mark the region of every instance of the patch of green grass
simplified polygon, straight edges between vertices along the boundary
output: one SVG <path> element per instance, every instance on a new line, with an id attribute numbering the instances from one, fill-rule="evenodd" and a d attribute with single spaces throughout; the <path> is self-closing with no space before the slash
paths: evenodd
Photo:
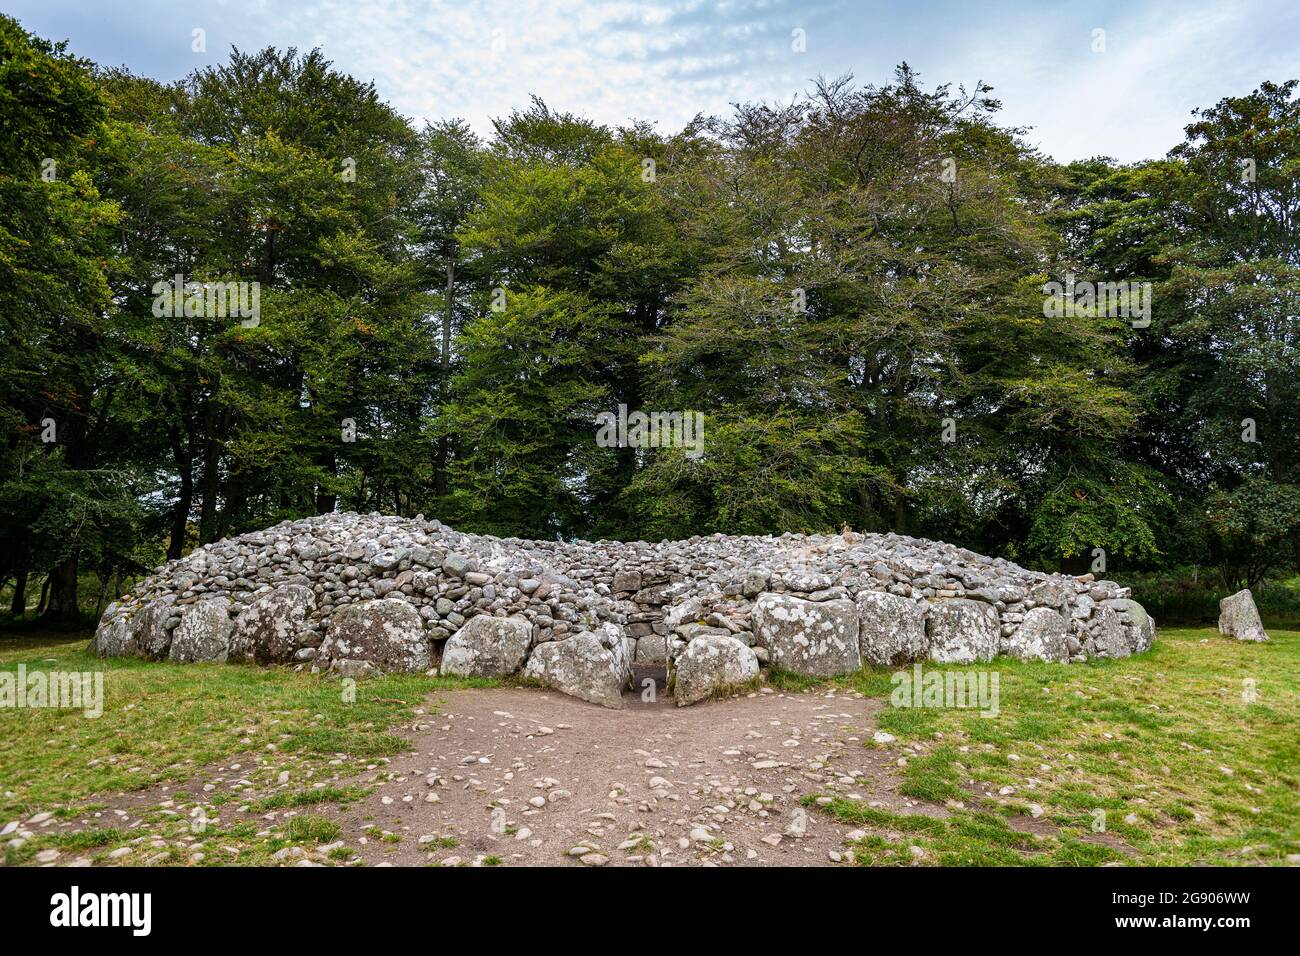
<path id="1" fill-rule="evenodd" d="M 965 794 L 958 785 L 959 774 L 955 766 L 957 755 L 956 749 L 945 745 L 922 757 L 913 758 L 908 762 L 906 778 L 898 791 L 904 795 L 933 802 L 942 802 L 952 799 L 960 799 Z"/>
<path id="2" fill-rule="evenodd" d="M 1165 865 L 1279 863 L 1300 850 L 1300 815 L 1294 812 L 1300 782 L 1300 632 L 1275 630 L 1269 643 L 1238 642 L 1221 636 L 1214 630 L 1161 628 L 1153 652 L 1124 660 L 1058 665 L 1003 659 L 975 666 L 999 675 L 998 713 L 984 718 L 977 709 L 885 707 L 878 724 L 921 754 L 907 759 L 901 793 L 935 803 L 960 800 L 975 812 L 1025 814 L 1032 802 L 1059 831 L 1052 837 L 1047 857 L 1054 863 L 1087 865 L 1113 858 L 1113 844 L 1125 844 L 1130 862 Z M 943 862 L 1008 862 L 1029 855 L 1038 860 L 1045 851 L 993 840 L 999 833 L 990 829 L 981 837 L 990 849 L 980 853 L 977 838 L 934 847 Z M 852 678 L 852 687 L 878 697 L 891 671 L 877 668 Z M 970 667 L 925 664 L 925 671 L 966 670 Z M 912 862 L 880 849 L 891 862 Z M 1016 792 L 1005 797 L 998 792 L 1008 785 Z"/>
<path id="3" fill-rule="evenodd" d="M 277 793 L 258 802 L 257 807 L 259 811 L 263 811 L 315 805 L 323 803 L 335 803 L 346 804 L 359 799 L 365 795 L 363 788 L 353 787 L 344 788 L 332 786 L 326 786 L 303 791 Z"/>
<path id="4" fill-rule="evenodd" d="M 355 701 L 346 700 L 341 683 L 322 675 L 248 665 L 153 662 L 132 658 L 100 658 L 86 650 L 91 634 L 40 633 L 28 631 L 0 636 L 0 670 L 15 671 L 20 663 L 31 671 L 103 672 L 103 713 L 88 719 L 82 711 L 41 708 L 0 708 L 0 763 L 5 783 L 0 790 L 0 823 L 43 810 L 79 813 L 81 804 L 100 795 L 139 790 L 163 781 L 188 781 L 204 767 L 238 754 L 264 751 L 272 744 L 278 751 L 322 759 L 339 755 L 362 761 L 404 752 L 408 744 L 391 729 L 411 719 L 430 691 L 491 684 L 483 679 L 468 681 L 402 674 L 357 683 Z"/>
<path id="5" fill-rule="evenodd" d="M 821 810 L 864 831 L 866 835 L 845 845 L 854 851 L 854 860 L 858 865 L 1029 866 L 1052 865 L 1093 865 L 1122 857 L 1118 852 L 1106 846 L 1039 836 L 1012 828 L 1004 817 L 988 811 L 956 811 L 945 817 L 893 812 L 866 806 L 861 802 L 837 798 Z M 807 799 L 806 804 L 815 806 L 815 799 Z"/>
<path id="6" fill-rule="evenodd" d="M 709 699 L 724 699 L 729 697 L 742 696 L 758 691 L 763 685 L 763 679 L 761 675 L 750 680 L 738 683 L 724 683 L 717 686 L 708 694 Z"/>
<path id="7" fill-rule="evenodd" d="M 146 835 L 147 831 L 140 829 L 123 829 L 101 828 L 97 829 L 55 834 L 48 838 L 51 844 L 60 848 L 72 850 L 87 850 L 120 845 L 138 837 Z"/>
<path id="8" fill-rule="evenodd" d="M 784 670 L 774 665 L 768 668 L 764 676 L 767 684 L 777 690 L 785 692 L 801 692 L 823 684 L 823 680 L 819 678 L 806 676 L 792 671 Z"/>
<path id="9" fill-rule="evenodd" d="M 325 817 L 309 814 L 291 817 L 287 826 L 287 836 L 290 841 L 296 843 L 307 842 L 321 844 L 331 842 L 341 833 L 341 826 L 336 822 Z"/>

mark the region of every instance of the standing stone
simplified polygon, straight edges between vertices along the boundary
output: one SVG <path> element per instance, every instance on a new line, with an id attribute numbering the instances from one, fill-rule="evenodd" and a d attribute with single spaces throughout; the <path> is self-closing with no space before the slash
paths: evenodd
<path id="1" fill-rule="evenodd" d="M 1221 634 L 1241 640 L 1256 641 L 1268 641 L 1269 637 L 1265 631 L 1250 589 L 1245 589 L 1221 600 L 1220 607 L 1219 630 Z"/>
<path id="2" fill-rule="evenodd" d="M 931 605 L 929 613 L 928 654 L 931 660 L 938 663 L 968 663 L 991 661 L 999 648 L 1000 628 L 996 609 L 984 602 L 961 598 L 942 600 Z"/>
<path id="3" fill-rule="evenodd" d="M 675 662 L 674 677 L 674 693 L 678 706 L 684 706 L 706 698 L 718 691 L 744 684 L 759 676 L 759 662 L 753 651 L 742 642 L 731 636 L 711 635 L 692 640 Z"/>
<path id="4" fill-rule="evenodd" d="M 1016 632 L 1004 640 L 1004 652 L 1022 660 L 1034 660 L 1065 663 L 1070 659 L 1067 640 L 1068 628 L 1066 620 L 1057 610 L 1045 606 L 1035 608 L 1026 613 Z"/>
<path id="5" fill-rule="evenodd" d="M 229 660 L 236 662 L 254 662 L 260 664 L 284 663 L 292 660 L 300 642 L 300 636 L 307 631 L 307 617 L 316 607 L 315 595 L 307 586 L 290 584 L 281 586 L 255 599 L 236 620 L 230 640 Z"/>
<path id="6" fill-rule="evenodd" d="M 525 668 L 523 676 L 540 682 L 565 694 L 610 708 L 619 709 L 624 706 L 622 692 L 631 680 L 631 666 L 621 628 L 614 624 L 606 623 L 599 626 L 595 632 L 583 631 L 564 640 L 544 643 L 534 648 Z"/>
<path id="7" fill-rule="evenodd" d="M 422 671 L 430 668 L 430 654 L 422 620 L 417 609 L 405 601 L 390 598 L 366 601 L 344 607 L 333 616 L 317 660 L 327 663 L 346 660 L 367 661 L 383 671 Z"/>
<path id="8" fill-rule="evenodd" d="M 171 637 L 169 659 L 179 663 L 206 662 L 225 662 L 228 656 L 229 642 L 233 626 L 229 616 L 230 601 L 225 598 L 211 598 L 183 608 L 180 621 Z"/>
<path id="9" fill-rule="evenodd" d="M 924 657 L 926 652 L 926 623 L 927 607 L 924 603 L 885 592 L 865 591 L 858 594 L 856 604 L 859 620 L 859 643 L 863 665 L 889 666 L 913 661 Z"/>
<path id="10" fill-rule="evenodd" d="M 452 674 L 463 676 L 504 677 L 516 673 L 523 665 L 532 641 L 533 625 L 523 617 L 500 618 L 482 615 L 469 619 L 448 641 L 444 648 L 440 672 L 445 675 Z"/>
<path id="11" fill-rule="evenodd" d="M 861 666 L 858 617 L 853 603 L 845 599 L 815 602 L 784 594 L 768 592 L 760 595 L 753 609 L 753 620 L 759 643 L 766 647 L 775 666 L 809 676 L 830 677 L 859 670 Z"/>

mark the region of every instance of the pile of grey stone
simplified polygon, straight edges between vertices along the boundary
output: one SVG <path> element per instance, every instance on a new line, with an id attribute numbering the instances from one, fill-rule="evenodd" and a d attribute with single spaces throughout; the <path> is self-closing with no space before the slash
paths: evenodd
<path id="1" fill-rule="evenodd" d="M 987 662 L 999 654 L 1052 663 L 1123 657 L 1151 648 L 1155 624 L 1126 588 L 1112 581 L 1040 573 L 943 543 L 893 534 L 704 536 L 668 542 L 545 541 L 462 534 L 434 520 L 342 513 L 289 522 L 210 545 L 159 568 L 105 611 L 93 641 L 98 653 L 183 661 L 222 661 L 288 665 L 350 677 L 402 670 L 496 677 L 519 675 L 596 703 L 618 707 L 635 664 L 669 667 L 678 703 L 688 703 L 753 681 L 765 666 L 823 677 L 920 660 L 959 663 Z"/>

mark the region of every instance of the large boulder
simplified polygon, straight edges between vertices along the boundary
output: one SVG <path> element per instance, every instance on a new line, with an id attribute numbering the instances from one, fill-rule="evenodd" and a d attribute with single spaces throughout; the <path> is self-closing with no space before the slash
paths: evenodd
<path id="1" fill-rule="evenodd" d="M 171 661 L 181 663 L 208 662 L 226 662 L 233 625 L 229 615 L 231 603 L 227 598 L 213 598 L 182 607 L 180 622 L 172 632 L 168 656 Z"/>
<path id="2" fill-rule="evenodd" d="M 861 660 L 858 640 L 859 630 L 857 612 L 852 602 L 845 600 L 815 602 L 784 594 L 768 592 L 760 595 L 753 609 L 753 621 L 759 644 L 767 648 L 771 661 L 775 666 L 798 673 L 818 677 L 830 677 L 860 670 Z"/>
<path id="3" fill-rule="evenodd" d="M 525 667 L 524 676 L 571 696 L 617 710 L 624 706 L 622 692 L 631 680 L 631 665 L 621 626 L 604 622 L 594 632 L 583 631 L 563 640 L 544 643 L 534 648 Z"/>
<path id="4" fill-rule="evenodd" d="M 856 605 L 859 621 L 859 645 L 863 664 L 889 666 L 910 662 L 924 657 L 926 652 L 926 621 L 927 607 L 925 603 L 885 592 L 865 591 L 858 594 Z"/>
<path id="5" fill-rule="evenodd" d="M 649 665 L 662 665 L 667 663 L 668 657 L 668 640 L 666 636 L 653 633 L 636 639 L 635 656 L 635 663 Z"/>
<path id="6" fill-rule="evenodd" d="M 250 603 L 236 621 L 230 640 L 229 660 L 262 664 L 289 662 L 300 645 L 303 634 L 314 634 L 307 627 L 308 616 L 316 607 L 315 595 L 309 587 L 291 584 L 281 586 L 260 596 Z"/>
<path id="7" fill-rule="evenodd" d="M 482 615 L 470 619 L 448 639 L 443 651 L 441 673 L 464 676 L 503 677 L 516 673 L 523 665 L 532 641 L 533 625 L 523 617 L 494 617 Z"/>
<path id="8" fill-rule="evenodd" d="M 135 613 L 131 622 L 132 628 L 133 652 L 149 659 L 161 660 L 167 658 L 175 624 L 171 619 L 179 614 L 179 609 L 173 604 L 163 600 L 156 600 L 146 604 Z"/>
<path id="9" fill-rule="evenodd" d="M 96 630 L 92 643 L 94 652 L 103 657 L 134 655 L 138 653 L 133 632 L 129 613 L 115 602 L 106 609 Z"/>
<path id="10" fill-rule="evenodd" d="M 1133 651 L 1124 623 L 1118 611 L 1104 605 L 1097 608 L 1088 624 L 1088 635 L 1084 643 L 1084 649 L 1090 658 L 1117 659 L 1129 656 Z"/>
<path id="11" fill-rule="evenodd" d="M 378 599 L 350 605 L 335 613 L 320 649 L 319 660 L 337 670 L 334 664 L 341 661 L 367 661 L 384 672 L 405 671 L 422 671 L 431 667 L 429 644 L 419 612 L 413 605 L 399 599 Z"/>
<path id="12" fill-rule="evenodd" d="M 1127 603 L 1130 618 L 1127 623 L 1130 633 L 1130 641 L 1134 653 L 1144 653 L 1153 647 L 1156 637 L 1156 624 L 1142 605 L 1130 599 L 1121 599 Z"/>
<path id="13" fill-rule="evenodd" d="M 756 678 L 759 673 L 759 662 L 753 651 L 741 641 L 731 636 L 707 635 L 691 640 L 675 662 L 674 677 L 674 695 L 679 706 L 684 706 L 706 698 L 717 692 L 741 685 Z"/>
<path id="14" fill-rule="evenodd" d="M 1141 604 L 1129 598 L 1106 599 L 1101 604 L 1117 612 L 1126 631 L 1126 642 L 1133 653 L 1142 653 L 1149 650 L 1154 644 L 1156 633 L 1155 623 Z"/>
<path id="15" fill-rule="evenodd" d="M 984 602 L 962 598 L 953 598 L 940 601 L 930 606 L 927 650 L 929 658 L 936 663 L 969 663 L 992 660 L 999 648 L 1000 626 L 996 608 Z"/>
<path id="16" fill-rule="evenodd" d="M 1269 637 L 1265 631 L 1250 589 L 1245 589 L 1221 600 L 1220 607 L 1219 630 L 1221 634 L 1241 640 L 1256 641 L 1268 641 Z"/>
<path id="17" fill-rule="evenodd" d="M 1069 626 L 1059 611 L 1046 606 L 1039 606 L 1028 611 L 1016 632 L 1003 641 L 1003 649 L 1006 654 L 1024 660 L 1036 660 L 1048 662 L 1068 662 L 1070 656 L 1067 639 Z"/>

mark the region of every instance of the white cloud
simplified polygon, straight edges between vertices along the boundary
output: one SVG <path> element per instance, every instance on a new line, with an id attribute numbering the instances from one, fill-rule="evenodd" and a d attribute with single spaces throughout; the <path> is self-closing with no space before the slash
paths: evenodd
<path id="1" fill-rule="evenodd" d="M 860 82 L 887 83 L 897 62 L 908 60 L 927 83 L 989 81 L 1005 104 L 1004 123 L 1035 127 L 1027 137 L 1061 160 L 1107 153 L 1123 160 L 1159 156 L 1180 140 L 1193 108 L 1247 92 L 1265 79 L 1285 80 L 1297 72 L 1295 36 L 1300 36 L 1300 6 L 1292 0 L 1101 0 L 1084 8 L 1023 0 L 896 2 L 877 0 L 651 0 L 424 0 L 317 0 L 289 5 L 259 0 L 140 0 L 92 15 L 72 0 L 7 0 L 6 6 L 41 36 L 71 39 L 74 52 L 168 80 L 223 58 L 229 43 L 243 48 L 321 46 L 339 69 L 375 82 L 382 97 L 416 120 L 461 116 L 481 132 L 536 93 L 552 105 L 614 126 L 634 118 L 655 120 L 667 131 L 702 113 L 726 113 L 734 100 L 787 101 L 819 75 L 835 76 L 852 71 Z M 198 58 L 188 50 L 192 25 L 208 27 L 209 54 Z M 1107 53 L 1094 55 L 1089 48 L 1093 27 L 1107 30 Z M 791 30 L 806 30 L 807 53 L 791 50 Z"/>

